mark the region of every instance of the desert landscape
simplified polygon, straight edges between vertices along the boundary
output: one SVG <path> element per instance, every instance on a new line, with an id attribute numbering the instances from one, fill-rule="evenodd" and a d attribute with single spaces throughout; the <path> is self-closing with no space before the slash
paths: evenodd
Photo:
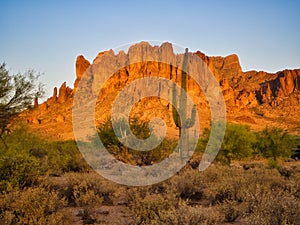
<path id="1" fill-rule="evenodd" d="M 1 1 L 0 25 L 1 29 L 0 54 L 0 225 L 245 225 L 300 225 L 300 51 L 299 47 L 300 25 L 300 1 L 200 1 L 135 1 L 19 1 Z"/>
<path id="2" fill-rule="evenodd" d="M 273 74 L 253 71 L 243 72 L 236 54 L 225 57 L 208 57 L 199 51 L 185 55 L 190 61 L 192 57 L 200 57 L 213 73 L 217 80 L 226 103 L 227 123 L 224 139 L 216 159 L 208 169 L 202 172 L 197 169 L 209 139 L 210 127 L 210 108 L 203 92 L 187 74 L 187 93 L 192 94 L 198 113 L 201 112 L 201 131 L 195 151 L 184 167 L 172 177 L 156 184 L 144 186 L 128 186 L 115 183 L 101 176 L 88 164 L 76 145 L 72 123 L 72 113 L 74 97 L 79 88 L 86 88 L 86 84 L 79 87 L 80 80 L 84 75 L 91 87 L 97 82 L 96 73 L 100 68 L 96 61 L 108 54 L 110 61 L 104 60 L 109 65 L 125 59 L 129 65 L 111 76 L 97 97 L 94 122 L 98 128 L 98 135 L 104 145 L 115 158 L 125 163 L 140 167 L 152 165 L 169 157 L 178 144 L 178 132 L 170 104 L 159 97 L 151 97 L 140 100 L 132 106 L 130 124 L 134 134 L 143 139 L 149 136 L 149 121 L 153 116 L 164 118 L 168 127 L 167 135 L 161 144 L 151 151 L 141 152 L 129 148 L 120 142 L 115 134 L 109 119 L 113 102 L 119 92 L 129 83 L 141 77 L 149 77 L 156 73 L 159 77 L 170 78 L 182 86 L 181 69 L 152 61 L 130 64 L 130 56 L 143 52 L 158 58 L 161 52 L 168 53 L 168 59 L 175 59 L 181 56 L 173 53 L 172 44 L 164 43 L 160 46 L 152 46 L 146 42 L 140 42 L 130 47 L 127 54 L 123 52 L 116 54 L 111 51 L 102 52 L 97 55 L 92 64 L 80 55 L 76 61 L 76 79 L 72 88 L 63 83 L 58 90 L 55 86 L 52 97 L 39 104 L 36 97 L 32 107 L 15 116 L 9 126 L 10 132 L 2 135 L 4 141 L 1 146 L 1 209 L 0 214 L 1 224 L 297 224 L 300 219 L 299 211 L 300 203 L 299 187 L 300 169 L 299 162 L 290 158 L 299 141 L 300 70 L 285 70 Z M 129 99 L 139 98 L 139 89 L 144 88 L 137 86 Z M 188 69 L 193 69 L 192 63 Z M 121 175 L 126 176 L 124 170 Z"/>

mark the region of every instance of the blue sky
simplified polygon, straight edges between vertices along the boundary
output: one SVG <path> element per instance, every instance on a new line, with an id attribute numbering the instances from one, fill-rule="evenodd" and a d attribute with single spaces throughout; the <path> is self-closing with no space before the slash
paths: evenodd
<path id="1" fill-rule="evenodd" d="M 244 71 L 253 69 L 274 72 L 287 68 L 300 68 L 300 1 L 235 1 L 231 0 L 223 1 L 153 1 L 29 1 L 1 1 L 0 26 L 0 62 L 6 62 L 8 68 L 13 72 L 23 72 L 27 69 L 34 69 L 39 72 L 43 73 L 42 79 L 50 96 L 54 86 L 59 86 L 64 80 L 71 87 L 75 79 L 75 61 L 77 56 L 83 54 L 88 60 L 92 61 L 99 51 L 114 48 L 123 44 L 145 40 L 151 40 L 168 41 L 189 48 L 193 51 L 199 50 L 208 55 L 218 55 L 225 56 L 232 53 L 238 54 Z"/>

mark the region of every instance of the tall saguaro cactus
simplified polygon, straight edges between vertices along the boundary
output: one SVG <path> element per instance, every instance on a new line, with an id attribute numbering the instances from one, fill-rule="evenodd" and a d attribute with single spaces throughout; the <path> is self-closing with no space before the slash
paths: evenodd
<path id="1" fill-rule="evenodd" d="M 183 62 L 181 77 L 181 88 L 182 88 L 180 92 L 179 101 L 177 101 L 177 98 L 176 83 L 173 83 L 172 92 L 172 105 L 173 103 L 172 111 L 173 119 L 175 123 L 175 124 L 179 129 L 179 136 L 180 138 L 179 149 L 181 160 L 183 160 L 183 158 L 187 156 L 189 148 L 188 137 L 188 129 L 192 127 L 194 125 L 196 116 L 196 106 L 194 105 L 191 113 L 191 117 L 187 119 L 187 82 L 188 60 L 188 48 L 186 48 L 185 51 Z M 176 109 L 177 107 L 178 111 Z"/>

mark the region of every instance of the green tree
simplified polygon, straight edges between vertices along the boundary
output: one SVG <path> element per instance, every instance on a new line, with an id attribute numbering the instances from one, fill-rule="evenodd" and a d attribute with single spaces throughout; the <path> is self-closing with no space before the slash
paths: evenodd
<path id="1" fill-rule="evenodd" d="M 261 153 L 264 157 L 271 157 L 276 161 L 278 157 L 290 157 L 291 153 L 292 153 L 292 149 L 295 145 L 296 139 L 291 135 L 287 132 L 280 128 L 270 128 L 266 127 L 263 131 L 257 133 L 258 139 L 258 148 Z"/>
<path id="2" fill-rule="evenodd" d="M 249 127 L 245 125 L 243 125 L 229 124 L 231 123 L 227 124 L 226 131 L 222 145 L 218 155 L 218 158 L 226 162 L 226 163 L 230 163 L 232 159 L 240 159 L 248 157 L 252 155 L 253 151 L 253 145 L 255 144 L 256 140 L 255 134 L 250 131 Z"/>
<path id="3" fill-rule="evenodd" d="M 44 93 L 42 85 L 38 81 L 39 75 L 36 75 L 33 70 L 29 70 L 23 74 L 10 75 L 6 67 L 5 63 L 0 65 L 0 138 L 3 143 L 7 148 L 4 138 L 5 133 L 10 132 L 8 127 L 12 119 L 17 115 L 23 110 L 31 106 L 34 98 L 41 97 Z"/>
<path id="4" fill-rule="evenodd" d="M 216 159 L 230 165 L 231 160 L 236 159 L 241 159 L 246 158 L 252 156 L 253 152 L 253 148 L 256 143 L 256 137 L 254 133 L 250 131 L 250 126 L 227 123 L 226 126 L 226 131 L 222 143 L 221 147 L 219 151 Z M 204 151 L 210 137 L 211 130 L 208 128 L 206 128 L 203 133 L 203 137 L 199 140 L 198 145 L 198 151 Z M 220 129 L 224 129 L 220 125 L 216 124 L 215 126 L 216 130 L 215 131 L 216 133 L 221 132 Z M 215 137 L 210 138 L 214 138 L 218 137 L 218 134 L 215 134 Z"/>

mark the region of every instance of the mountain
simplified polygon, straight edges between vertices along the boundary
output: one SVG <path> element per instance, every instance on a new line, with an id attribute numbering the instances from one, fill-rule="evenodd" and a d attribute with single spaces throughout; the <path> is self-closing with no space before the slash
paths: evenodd
<path id="1" fill-rule="evenodd" d="M 67 87 L 64 82 L 58 90 L 55 86 L 52 96 L 44 102 L 31 109 L 24 112 L 20 115 L 21 120 L 26 121 L 32 129 L 37 131 L 47 138 L 58 139 L 73 139 L 72 116 L 72 109 L 74 97 L 78 89 L 88 87 L 85 94 L 98 95 L 95 111 L 95 123 L 98 124 L 106 120 L 110 116 L 112 104 L 120 91 L 127 85 L 140 78 L 151 76 L 158 76 L 180 83 L 181 68 L 176 67 L 184 55 L 174 53 L 172 44 L 164 43 L 160 46 L 152 46 L 146 42 L 141 42 L 130 47 L 127 54 L 122 51 L 116 54 L 111 50 L 99 53 L 91 63 L 81 55 L 76 58 L 76 77 L 73 88 Z M 197 65 L 191 63 L 200 57 L 214 75 L 221 88 L 226 105 L 227 118 L 228 122 L 247 124 L 254 130 L 259 130 L 267 126 L 274 126 L 283 128 L 294 134 L 300 134 L 300 69 L 285 70 L 274 73 L 269 73 L 261 71 L 242 71 L 238 56 L 234 54 L 224 57 L 218 56 L 214 57 L 208 56 L 198 50 L 197 52 L 189 53 L 189 71 L 193 71 Z M 155 117 L 162 117 L 169 127 L 168 136 L 178 135 L 172 117 L 170 103 L 160 98 L 151 97 L 139 101 L 135 104 L 130 115 L 146 120 Z M 189 77 L 187 82 L 188 92 L 196 105 L 200 118 L 200 124 L 202 129 L 209 126 L 211 117 L 209 105 L 202 89 Z M 95 74 L 109 72 L 118 64 L 127 64 L 106 81 L 99 94 L 98 87 L 99 77 Z M 140 90 L 147 89 L 143 86 L 136 84 L 133 89 L 130 98 L 134 103 L 141 95 Z M 173 66 L 155 61 L 147 61 L 148 58 L 157 59 L 168 58 Z M 140 56 L 141 62 L 130 64 L 130 62 L 135 62 Z M 166 91 L 171 94 L 171 87 Z M 205 88 L 209 88 L 208 82 Z M 105 67 L 101 66 L 103 62 Z"/>

